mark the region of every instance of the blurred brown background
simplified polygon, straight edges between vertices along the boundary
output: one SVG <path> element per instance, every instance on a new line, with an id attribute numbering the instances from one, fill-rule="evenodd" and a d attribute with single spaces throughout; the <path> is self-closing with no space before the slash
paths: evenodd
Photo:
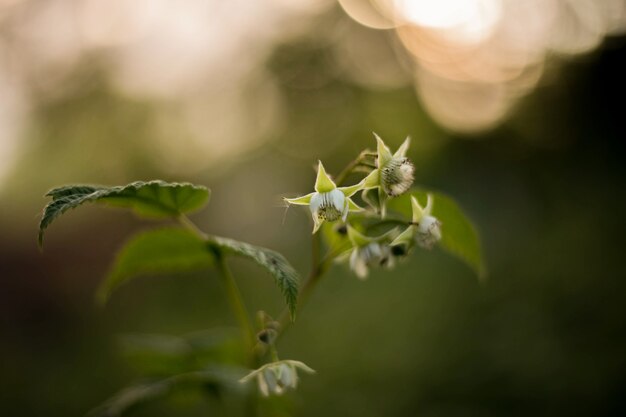
<path id="1" fill-rule="evenodd" d="M 292 208 L 285 219 L 279 197 L 309 192 L 318 158 L 335 174 L 364 147 L 372 147 L 375 130 L 394 148 L 409 134 L 413 139 L 409 155 L 417 167 L 417 183 L 454 195 L 480 229 L 490 274 L 487 284 L 480 286 L 468 268 L 439 250 L 418 252 L 390 273 L 375 271 L 367 282 L 360 282 L 343 266 L 334 267 L 282 343 L 281 356 L 301 359 L 319 372 L 290 397 L 295 415 L 425 416 L 574 415 L 616 416 L 625 412 L 626 361 L 624 237 L 626 231 L 624 98 L 626 2 L 619 0 L 444 0 L 266 0 L 262 1 L 70 0 L 11 0 L 0 2 L 0 416 L 79 416 L 138 376 L 119 355 L 117 335 L 137 332 L 182 334 L 203 328 L 234 325 L 213 273 L 147 277 L 122 288 L 104 310 L 93 305 L 94 291 L 118 248 L 132 232 L 153 226 L 122 211 L 86 207 L 66 215 L 50 228 L 43 254 L 36 247 L 37 226 L 46 190 L 65 183 L 123 184 L 151 178 L 202 183 L 214 190 L 210 207 L 192 217 L 206 230 L 280 250 L 302 271 L 308 266 L 310 224 L 305 212 Z M 283 304 L 265 273 L 243 262 L 233 265 L 250 307 L 278 314 Z M 136 415 L 207 415 L 211 410 L 198 398 L 177 398 L 150 405 Z"/>

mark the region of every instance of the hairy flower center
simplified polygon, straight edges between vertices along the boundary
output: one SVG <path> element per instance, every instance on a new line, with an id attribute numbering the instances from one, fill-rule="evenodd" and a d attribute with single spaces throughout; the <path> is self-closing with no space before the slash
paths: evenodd
<path id="1" fill-rule="evenodd" d="M 311 202 L 311 209 L 314 214 L 319 220 L 332 221 L 338 220 L 342 215 L 345 203 L 345 197 L 341 191 L 337 190 L 332 190 L 332 191 L 315 195 Z"/>
<path id="2" fill-rule="evenodd" d="M 320 220 L 333 221 L 338 220 L 341 216 L 341 212 L 334 207 L 335 206 L 331 206 L 325 207 L 323 206 L 318 209 L 317 215 Z"/>
<path id="3" fill-rule="evenodd" d="M 381 182 L 383 189 L 391 198 L 402 194 L 410 188 L 414 180 L 414 166 L 408 158 L 393 158 L 381 169 Z"/>

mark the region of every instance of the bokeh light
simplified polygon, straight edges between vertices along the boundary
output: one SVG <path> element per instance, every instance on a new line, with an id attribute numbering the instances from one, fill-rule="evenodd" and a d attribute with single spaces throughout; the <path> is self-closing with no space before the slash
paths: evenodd
<path id="1" fill-rule="evenodd" d="M 4 110 L 0 124 L 0 160 L 10 160 L 28 143 L 21 135 L 21 126 L 41 104 L 79 93 L 86 85 L 78 81 L 84 68 L 95 68 L 113 92 L 133 100 L 149 102 L 162 131 L 152 143 L 155 157 L 194 173 L 210 163 L 254 149 L 281 132 L 285 115 L 284 98 L 273 74 L 262 69 L 277 47 L 305 34 L 334 6 L 359 25 L 343 23 L 328 26 L 318 35 L 334 53 L 335 74 L 308 74 L 313 86 L 338 75 L 368 89 L 394 89 L 412 84 L 430 116 L 448 130 L 471 133 L 493 128 L 504 120 L 514 104 L 540 84 L 547 63 L 594 51 L 606 36 L 623 33 L 626 28 L 626 2 L 622 0 L 438 0 L 297 0 L 248 1 L 190 0 L 183 7 L 167 0 L 106 1 L 90 0 L 13 0 L 0 3 L 0 79 L 4 93 L 0 104 Z M 0 179 L 10 171 L 10 164 L 4 163 Z"/>
<path id="2" fill-rule="evenodd" d="M 321 1 L 304 0 L 292 1 L 275 0 L 266 2 L 189 0 L 182 6 L 166 0 L 109 1 L 81 0 L 19 1 L 0 2 L 0 84 L 4 87 L 0 107 L 4 110 L 0 120 L 0 161 L 14 160 L 20 147 L 27 147 L 20 121 L 28 122 L 33 115 L 25 109 L 73 96 L 90 87 L 92 82 L 82 83 L 81 71 L 97 73 L 114 93 L 132 100 L 149 103 L 161 134 L 155 136 L 151 147 L 155 157 L 183 172 L 192 173 L 216 161 L 254 149 L 280 127 L 281 97 L 271 76 L 261 69 L 276 45 L 305 32 L 312 20 L 335 4 L 331 0 Z M 11 171 L 7 161 L 0 171 L 0 181 Z"/>
<path id="3" fill-rule="evenodd" d="M 408 53 L 413 61 L 411 70 L 418 94 L 431 116 L 443 126 L 454 131 L 472 133 L 486 130 L 502 122 L 514 104 L 539 84 L 546 62 L 558 55 L 562 58 L 590 52 L 599 46 L 606 36 L 622 33 L 626 26 L 626 3 L 622 0 L 533 0 L 527 1 L 505 0 L 377 0 L 358 2 L 339 0 L 345 12 L 357 22 L 370 28 L 393 29 L 403 47 L 397 54 Z"/>

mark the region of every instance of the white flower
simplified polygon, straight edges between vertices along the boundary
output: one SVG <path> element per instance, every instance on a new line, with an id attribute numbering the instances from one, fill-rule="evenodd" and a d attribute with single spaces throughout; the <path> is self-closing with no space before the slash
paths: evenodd
<path id="1" fill-rule="evenodd" d="M 423 209 L 415 197 L 411 195 L 412 211 L 412 224 L 396 238 L 391 244 L 392 248 L 403 249 L 396 251 L 406 253 L 413 246 L 414 241 L 422 248 L 430 249 L 442 238 L 441 223 L 436 217 L 432 216 L 433 200 L 432 195 L 428 193 L 426 206 Z"/>
<path id="2" fill-rule="evenodd" d="M 346 220 L 349 211 L 360 211 L 362 209 L 352 201 L 350 197 L 360 190 L 362 190 L 364 180 L 358 184 L 347 187 L 338 187 L 327 174 L 320 160 L 319 162 L 315 188 L 315 192 L 299 197 L 290 199 L 288 198 L 283 199 L 289 204 L 300 205 L 309 205 L 314 223 L 313 233 L 316 233 L 319 228 L 324 221 L 335 221 L 339 219 Z"/>
<path id="3" fill-rule="evenodd" d="M 349 253 L 349 264 L 351 269 L 360 279 L 364 279 L 368 277 L 370 267 L 379 266 L 390 268 L 394 267 L 394 261 L 389 244 L 393 236 L 397 234 L 396 228 L 381 236 L 374 238 L 364 236 L 353 228 L 348 225 L 348 235 L 353 247 L 350 251 L 339 257 L 343 260 Z"/>
<path id="4" fill-rule="evenodd" d="M 308 373 L 315 373 L 315 371 L 300 361 L 290 360 L 282 360 L 275 362 L 269 363 L 251 372 L 239 381 L 241 383 L 246 383 L 252 379 L 256 378 L 259 390 L 264 396 L 268 396 L 272 394 L 281 395 L 288 389 L 297 387 L 298 380 L 297 369 L 301 370 Z"/>
<path id="5" fill-rule="evenodd" d="M 384 218 L 386 211 L 386 200 L 400 195 L 407 191 L 413 185 L 415 168 L 411 161 L 405 156 L 410 143 L 410 138 L 407 138 L 397 151 L 393 154 L 380 137 L 374 133 L 377 143 L 377 169 L 373 170 L 365 180 L 364 188 L 369 189 L 378 188 L 378 205 L 380 206 L 381 214 Z"/>
<path id="6" fill-rule="evenodd" d="M 440 240 L 442 236 L 441 233 L 441 222 L 431 215 L 425 214 L 418 223 L 417 227 L 417 231 L 416 238 L 417 242 L 421 247 L 431 249 L 434 245 L 434 244 Z"/>
<path id="7" fill-rule="evenodd" d="M 341 217 L 345 221 L 348 211 L 348 204 L 346 204 L 346 196 L 338 189 L 334 189 L 325 193 L 314 193 L 310 201 L 309 206 L 312 213 L 320 220 L 333 221 L 337 220 Z"/>

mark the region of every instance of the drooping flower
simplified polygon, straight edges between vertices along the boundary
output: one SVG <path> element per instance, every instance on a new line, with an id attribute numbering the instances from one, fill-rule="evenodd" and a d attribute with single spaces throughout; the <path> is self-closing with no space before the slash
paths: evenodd
<path id="1" fill-rule="evenodd" d="M 352 247 L 350 251 L 340 258 L 346 258 L 349 252 L 349 264 L 351 269 L 360 279 L 364 279 L 368 277 L 370 267 L 379 266 L 390 268 L 394 266 L 394 258 L 391 252 L 391 248 L 389 244 L 398 232 L 394 229 L 378 237 L 368 237 L 360 233 L 349 225 L 347 231 Z"/>
<path id="2" fill-rule="evenodd" d="M 415 242 L 422 248 L 430 249 L 442 238 L 441 226 L 441 222 L 435 217 L 431 215 L 433 204 L 432 194 L 428 194 L 426 207 L 422 208 L 415 196 L 411 196 L 412 212 L 412 222 L 391 244 L 393 253 L 407 253 Z"/>
<path id="3" fill-rule="evenodd" d="M 377 203 L 380 209 L 382 218 L 386 215 L 386 200 L 400 195 L 409 189 L 414 181 L 414 176 L 415 168 L 411 161 L 405 156 L 411 140 L 408 136 L 403 143 L 393 155 L 389 149 L 378 135 L 374 133 L 377 143 L 377 158 L 376 163 L 377 167 L 366 177 L 364 187 L 366 189 L 378 189 Z M 367 199 L 365 193 L 363 198 Z"/>
<path id="4" fill-rule="evenodd" d="M 358 211 L 363 210 L 349 198 L 362 189 L 365 179 L 356 185 L 345 187 L 338 187 L 327 174 L 321 161 L 319 161 L 316 182 L 314 188 L 315 192 L 296 198 L 283 198 L 288 204 L 301 205 L 308 205 L 311 212 L 314 224 L 313 233 L 316 233 L 324 221 L 332 222 L 341 219 L 345 221 L 349 211 Z"/>
<path id="5" fill-rule="evenodd" d="M 264 396 L 268 396 L 272 394 L 281 395 L 288 389 L 297 387 L 298 380 L 297 369 L 312 374 L 316 372 L 302 362 L 293 360 L 282 360 L 280 361 L 272 362 L 264 365 L 240 379 L 239 383 L 246 383 L 252 379 L 256 378 L 259 390 Z"/>

